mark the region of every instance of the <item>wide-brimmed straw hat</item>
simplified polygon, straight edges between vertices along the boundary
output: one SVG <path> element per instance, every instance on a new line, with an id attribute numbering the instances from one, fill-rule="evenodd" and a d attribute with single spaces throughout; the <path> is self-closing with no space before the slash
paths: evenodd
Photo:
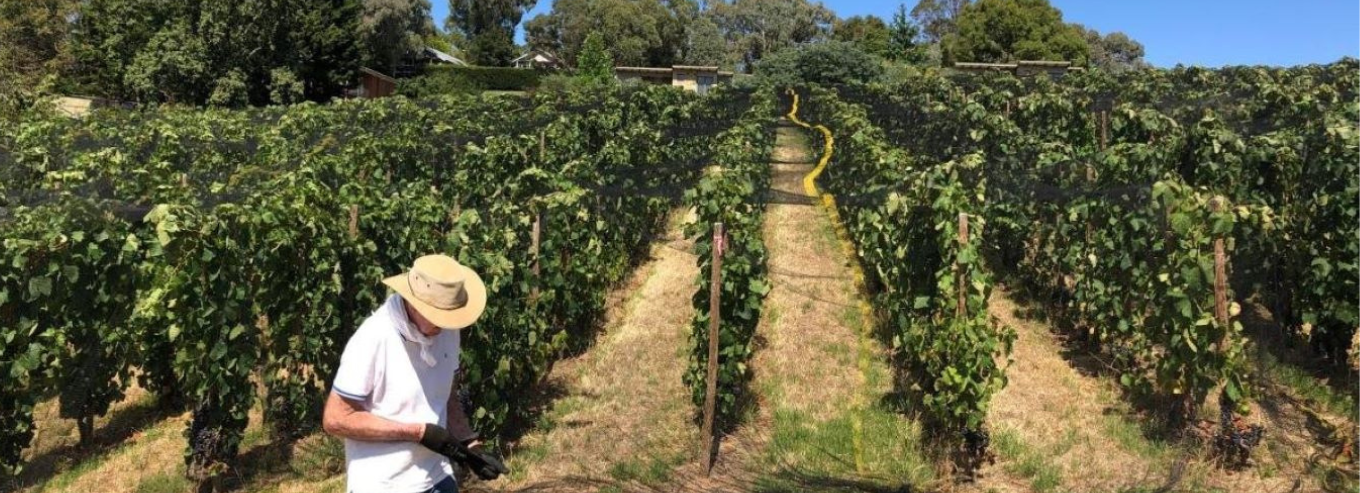
<path id="1" fill-rule="evenodd" d="M 458 330 L 472 325 L 484 311 L 487 300 L 486 286 L 477 273 L 447 255 L 427 255 L 417 259 L 408 272 L 384 279 L 383 283 L 398 293 L 414 309 L 436 326 L 448 330 Z"/>

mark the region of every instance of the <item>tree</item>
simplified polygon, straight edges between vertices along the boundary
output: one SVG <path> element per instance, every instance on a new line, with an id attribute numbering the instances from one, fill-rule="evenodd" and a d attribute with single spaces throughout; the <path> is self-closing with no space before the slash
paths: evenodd
<path id="1" fill-rule="evenodd" d="M 712 20 L 705 16 L 700 16 L 686 26 L 685 39 L 682 49 L 681 61 L 687 65 L 710 66 L 721 66 L 727 63 L 728 47 L 720 29 Z"/>
<path id="2" fill-rule="evenodd" d="M 477 64 L 489 66 L 507 66 L 518 54 L 513 39 L 515 26 L 519 25 L 525 11 L 534 6 L 537 0 L 452 0 L 446 26 L 459 33 L 467 40 L 467 54 Z"/>
<path id="3" fill-rule="evenodd" d="M 1144 49 L 1143 45 L 1121 32 L 1113 32 L 1102 36 L 1098 31 L 1079 25 L 1073 25 L 1082 32 L 1089 49 L 1089 58 L 1091 66 L 1116 73 L 1134 69 L 1144 68 L 1150 66 L 1143 60 L 1144 54 Z"/>
<path id="4" fill-rule="evenodd" d="M 211 98 L 217 104 L 239 105 L 243 99 L 250 104 L 295 102 L 300 87 L 303 97 L 323 102 L 353 83 L 359 54 L 355 39 L 362 8 L 359 0 L 240 0 L 232 2 L 197 0 L 166 2 L 155 0 L 83 0 L 80 14 L 75 18 L 70 41 L 75 65 L 70 75 L 91 93 L 115 98 L 202 104 Z"/>
<path id="5" fill-rule="evenodd" d="M 212 80 L 207 62 L 207 50 L 200 38 L 192 35 L 187 25 L 180 23 L 163 29 L 155 34 L 143 49 L 138 51 L 126 73 L 124 84 L 143 99 L 160 100 L 171 102 L 197 102 L 207 95 L 202 93 L 206 83 Z"/>
<path id="6" fill-rule="evenodd" d="M 22 77 L 32 84 L 46 76 L 63 72 L 71 66 L 72 58 L 68 42 L 72 24 L 71 19 L 78 12 L 79 0 L 0 0 L 0 77 Z"/>
<path id="7" fill-rule="evenodd" d="M 807 0 L 733 0 L 729 3 L 720 1 L 711 5 L 713 18 L 725 35 L 733 51 L 733 58 L 739 61 L 744 70 L 750 71 L 758 61 L 770 54 L 801 44 L 824 40 L 836 18 L 835 14 L 820 3 L 811 3 Z"/>
<path id="8" fill-rule="evenodd" d="M 929 43 L 940 43 L 947 35 L 956 31 L 956 20 L 966 6 L 970 4 L 971 0 L 920 0 L 911 12 L 911 16 L 921 28 L 923 35 Z"/>
<path id="9" fill-rule="evenodd" d="M 557 54 L 562 52 L 561 16 L 549 14 L 540 14 L 531 19 L 524 24 L 526 43 L 531 50 L 539 50 Z"/>
<path id="10" fill-rule="evenodd" d="M 891 60 L 914 64 L 919 64 L 925 61 L 927 57 L 925 46 L 918 44 L 917 40 L 920 36 L 920 28 L 910 20 L 906 7 L 900 4 L 898 9 L 894 14 L 892 22 L 889 28 L 889 38 L 887 56 Z"/>
<path id="11" fill-rule="evenodd" d="M 979 62 L 1005 62 L 1019 60 L 1065 60 L 1083 66 L 1089 57 L 1087 44 L 1079 28 L 1063 22 L 1061 13 L 1046 0 L 980 0 L 964 7 L 957 20 L 957 31 L 946 36 L 942 44 L 946 63 L 958 61 Z"/>
<path id="12" fill-rule="evenodd" d="M 872 81 L 884 72 L 881 60 L 859 49 L 855 44 L 839 41 L 821 42 L 781 51 L 763 59 L 756 66 L 755 73 L 779 87 L 789 87 L 807 83 L 830 85 Z"/>
<path id="13" fill-rule="evenodd" d="M 614 80 L 613 63 L 610 52 L 606 47 L 603 36 L 598 32 L 592 32 L 587 36 L 578 59 L 577 72 L 578 76 L 591 82 L 602 83 Z"/>
<path id="14" fill-rule="evenodd" d="M 551 13 L 538 16 L 526 23 L 526 39 L 531 47 L 547 49 L 556 53 L 569 63 L 575 63 L 582 50 L 585 39 L 591 32 L 599 32 L 607 39 L 615 62 L 621 65 L 669 66 L 681 60 L 687 45 L 688 26 L 699 17 L 700 11 L 695 0 L 618 0 L 555 0 Z"/>
<path id="15" fill-rule="evenodd" d="M 302 97 L 308 100 L 324 101 L 340 93 L 354 83 L 354 75 L 357 71 L 360 54 L 354 35 L 358 28 L 362 4 L 357 0 L 299 0 L 291 12 L 292 18 L 285 23 L 288 35 L 286 47 L 280 47 L 278 54 L 270 64 L 271 93 L 293 98 L 291 89 L 277 90 L 274 86 L 294 83 L 281 74 L 282 79 L 275 80 L 275 71 L 287 71 L 303 89 Z M 272 103 L 292 103 L 297 101 L 289 99 L 280 100 L 271 98 Z"/>
<path id="16" fill-rule="evenodd" d="M 872 55 L 883 56 L 888 56 L 891 40 L 891 33 L 887 25 L 881 18 L 871 15 L 867 16 L 855 16 L 835 23 L 832 36 L 833 39 L 854 44 L 863 51 Z"/>
<path id="17" fill-rule="evenodd" d="M 423 38 L 435 30 L 430 15 L 430 0 L 363 0 L 363 10 L 359 25 L 359 41 L 362 63 L 369 68 L 387 73 L 393 73 L 403 59 L 423 49 Z"/>

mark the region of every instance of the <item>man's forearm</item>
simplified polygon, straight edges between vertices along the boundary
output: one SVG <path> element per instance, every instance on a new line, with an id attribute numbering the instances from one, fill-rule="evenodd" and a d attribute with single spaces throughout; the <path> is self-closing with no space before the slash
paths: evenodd
<path id="1" fill-rule="evenodd" d="M 337 395 L 331 393 L 323 421 L 323 427 L 326 432 L 338 437 L 364 441 L 420 441 L 424 432 L 424 424 L 416 423 L 403 423 L 387 419 L 362 410 L 356 409 Z"/>
<path id="2" fill-rule="evenodd" d="M 364 441 L 419 441 L 424 431 L 424 425 L 417 423 L 401 423 L 377 416 L 367 412 L 356 412 L 344 418 L 334 427 L 328 430 L 331 434 L 341 437 Z"/>

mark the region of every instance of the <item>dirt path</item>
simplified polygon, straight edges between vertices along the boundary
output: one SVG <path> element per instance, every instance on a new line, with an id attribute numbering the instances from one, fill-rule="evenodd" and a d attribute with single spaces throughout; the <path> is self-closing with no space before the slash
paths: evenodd
<path id="1" fill-rule="evenodd" d="M 672 217 L 665 240 L 652 245 L 651 256 L 612 297 L 603 333 L 588 353 L 556 364 L 547 383 L 562 393 L 516 449 L 509 465 L 513 471 L 511 483 L 494 485 L 497 489 L 547 491 L 595 491 L 601 487 L 630 490 L 632 486 L 664 483 L 670 479 L 671 470 L 694 457 L 691 445 L 697 444 L 698 431 L 691 420 L 693 409 L 681 379 L 686 363 L 692 306 L 698 272 L 691 244 L 681 233 L 686 217 Z"/>

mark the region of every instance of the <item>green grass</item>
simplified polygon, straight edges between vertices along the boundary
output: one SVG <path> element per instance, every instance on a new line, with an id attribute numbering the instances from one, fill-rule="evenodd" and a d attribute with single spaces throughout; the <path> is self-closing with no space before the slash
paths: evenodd
<path id="1" fill-rule="evenodd" d="M 538 417 L 533 426 L 536 434 L 545 437 L 567 416 L 583 409 L 588 405 L 585 398 L 578 396 L 567 396 L 555 402 L 551 409 Z M 519 481 L 524 479 L 530 465 L 541 462 L 548 454 L 548 445 L 541 440 L 536 440 L 517 450 L 511 458 L 511 472 L 508 477 L 513 481 Z"/>
<path id="2" fill-rule="evenodd" d="M 193 490 L 193 485 L 189 480 L 185 478 L 183 472 L 177 472 L 157 474 L 143 479 L 138 484 L 135 493 L 181 493 Z"/>
<path id="3" fill-rule="evenodd" d="M 345 459 L 344 444 L 343 440 L 329 435 L 323 435 L 314 440 L 308 439 L 298 444 L 290 463 L 290 467 L 294 473 L 309 480 L 318 481 L 344 472 Z"/>
<path id="4" fill-rule="evenodd" d="M 634 481 L 649 485 L 658 485 L 666 483 L 670 479 L 672 470 L 687 459 L 684 455 L 677 455 L 639 459 L 633 459 L 612 464 L 608 471 L 609 476 L 614 479 L 625 482 Z"/>
<path id="5" fill-rule="evenodd" d="M 854 432 L 852 418 L 848 413 L 817 424 L 807 413 L 788 409 L 775 410 L 772 440 L 766 452 L 767 469 L 771 472 L 757 481 L 754 490 L 767 493 L 827 488 L 827 483 L 844 483 L 847 488 L 854 484 L 862 484 L 868 487 L 897 489 L 932 481 L 934 468 L 919 453 L 920 427 L 885 409 L 875 406 L 862 411 L 864 459 L 864 473 L 857 472 L 854 460 Z"/>
<path id="6" fill-rule="evenodd" d="M 1046 493 L 1056 490 L 1061 484 L 1061 470 L 1052 464 L 1049 458 L 1058 456 L 1070 449 L 1075 442 L 1075 435 L 1071 433 L 1055 446 L 1054 451 L 1038 451 L 1024 443 L 1014 430 L 1004 429 L 994 434 L 994 443 L 998 454 L 1008 472 L 1029 480 L 1032 490 L 1039 493 Z"/>
<path id="7" fill-rule="evenodd" d="M 43 485 L 40 491 L 50 492 L 63 491 L 67 491 L 72 484 L 86 474 L 91 472 L 98 468 L 117 452 L 105 453 L 83 460 L 53 477 Z"/>
<path id="8" fill-rule="evenodd" d="M 1288 388 L 1302 399 L 1320 407 L 1332 414 L 1345 417 L 1360 416 L 1360 408 L 1354 394 L 1337 392 L 1333 387 L 1322 382 L 1302 369 L 1279 361 L 1272 355 L 1264 351 L 1258 351 L 1259 369 L 1265 378 Z"/>

